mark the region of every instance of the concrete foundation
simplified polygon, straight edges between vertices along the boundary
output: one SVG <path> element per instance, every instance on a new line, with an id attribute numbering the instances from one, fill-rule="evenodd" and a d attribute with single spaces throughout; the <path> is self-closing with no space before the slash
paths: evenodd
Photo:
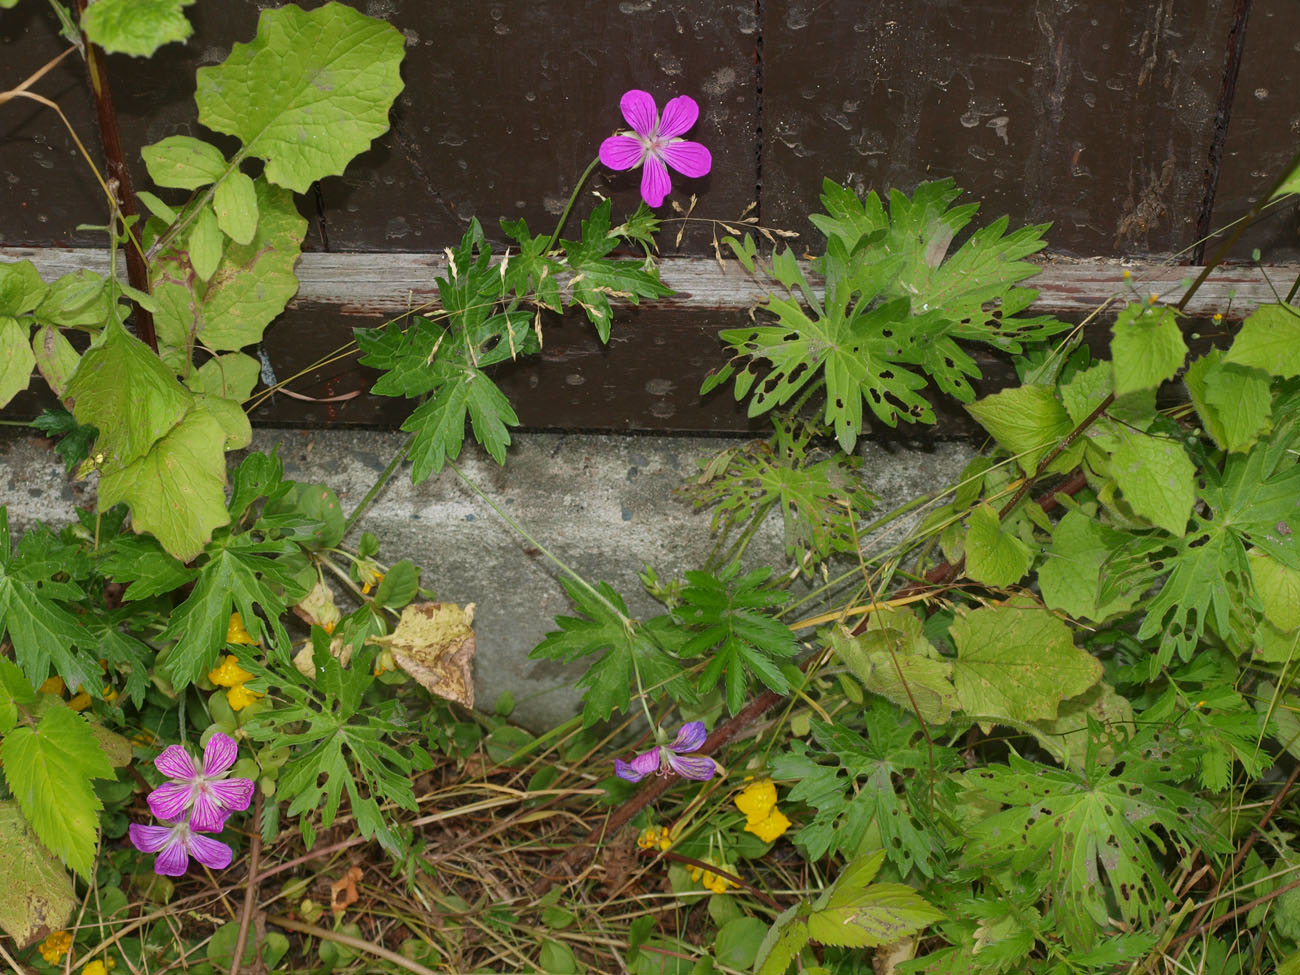
<path id="1" fill-rule="evenodd" d="M 606 581 L 625 597 L 633 614 L 653 615 L 660 607 L 645 595 L 636 575 L 647 562 L 666 580 L 701 565 L 711 549 L 710 512 L 697 512 L 674 491 L 715 451 L 736 441 L 718 438 L 555 434 L 517 434 L 505 468 L 471 447 L 462 456 L 461 469 L 540 544 L 590 581 Z M 358 524 L 381 539 L 380 561 L 387 564 L 406 557 L 423 568 L 422 582 L 443 600 L 477 603 L 476 698 L 487 709 L 504 690 L 514 693 L 517 721 L 539 730 L 570 717 L 580 705 L 576 681 L 583 668 L 528 660 L 528 653 L 571 607 L 557 580 L 557 571 L 533 543 L 521 537 L 450 471 L 412 486 L 408 465 L 395 476 Z M 270 451 L 278 442 L 288 478 L 331 485 L 348 511 L 360 501 L 406 438 L 397 432 L 256 430 L 253 447 Z M 72 483 L 45 438 L 23 434 L 0 434 L 0 501 L 7 505 L 14 542 L 32 523 L 66 524 L 76 506 L 94 504 L 93 483 Z M 865 480 L 883 512 L 954 480 L 973 451 L 968 443 L 938 441 L 899 449 L 863 443 Z M 779 516 L 754 539 L 747 562 L 785 565 Z M 890 528 L 892 538 L 912 524 L 903 520 Z"/>

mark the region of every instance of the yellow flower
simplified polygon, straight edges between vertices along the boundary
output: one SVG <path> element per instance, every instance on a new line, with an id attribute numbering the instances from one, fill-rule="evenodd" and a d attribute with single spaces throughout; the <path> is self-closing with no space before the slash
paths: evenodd
<path id="1" fill-rule="evenodd" d="M 58 676 L 53 676 L 45 680 L 38 690 L 41 693 L 48 693 L 61 696 L 67 688 L 62 678 Z"/>
<path id="2" fill-rule="evenodd" d="M 699 883 L 707 889 L 719 894 L 724 893 L 728 887 L 736 886 L 733 882 L 711 871 L 703 869 L 698 866 L 690 866 L 689 873 L 692 880 Z M 730 872 L 734 872 L 729 864 L 713 864 L 713 861 L 706 858 L 703 862 L 717 866 Z"/>
<path id="3" fill-rule="evenodd" d="M 208 676 L 210 681 L 217 686 L 232 688 L 252 679 L 254 675 L 246 671 L 239 665 L 237 656 L 227 655 L 219 666 L 210 672 Z"/>
<path id="4" fill-rule="evenodd" d="M 246 629 L 239 612 L 233 612 L 229 620 L 226 641 L 227 643 L 253 645 L 257 645 L 257 642 Z"/>
<path id="5" fill-rule="evenodd" d="M 647 827 L 641 834 L 637 841 L 638 846 L 644 849 L 653 849 L 659 845 L 659 830 L 655 827 Z"/>
<path id="6" fill-rule="evenodd" d="M 385 577 L 385 573 L 374 572 L 369 580 L 363 582 L 362 590 L 363 594 L 368 594 L 374 586 L 379 585 Z"/>
<path id="7" fill-rule="evenodd" d="M 735 799 L 735 805 L 747 818 L 745 830 L 751 832 L 765 842 L 772 842 L 783 834 L 791 825 L 790 820 L 776 808 L 777 796 L 775 786 L 769 779 L 751 782 Z"/>
<path id="8" fill-rule="evenodd" d="M 69 951 L 73 943 L 73 938 L 69 932 L 65 930 L 50 933 L 39 947 L 39 952 L 48 964 L 55 965 Z"/>
<path id="9" fill-rule="evenodd" d="M 81 970 L 81 975 L 107 975 L 108 970 L 116 967 L 115 959 L 109 958 L 106 963 L 98 960 L 86 964 Z"/>
<path id="10" fill-rule="evenodd" d="M 91 698 L 88 692 L 81 691 L 68 700 L 68 706 L 75 711 L 80 712 L 86 710 L 91 705 Z"/>
<path id="11" fill-rule="evenodd" d="M 398 667 L 394 656 L 391 650 L 385 649 L 376 656 L 373 667 L 373 674 L 376 678 L 383 673 L 389 671 L 395 671 Z"/>
<path id="12" fill-rule="evenodd" d="M 227 692 L 228 702 L 232 710 L 238 711 L 265 695 L 248 689 L 244 684 L 240 683 L 230 688 Z"/>

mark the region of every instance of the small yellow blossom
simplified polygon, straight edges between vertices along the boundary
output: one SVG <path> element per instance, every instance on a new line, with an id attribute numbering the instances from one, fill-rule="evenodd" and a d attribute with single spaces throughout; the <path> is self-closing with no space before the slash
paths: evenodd
<path id="1" fill-rule="evenodd" d="M 362 589 L 363 594 L 368 594 L 374 586 L 378 586 L 383 580 L 386 574 L 382 573 L 374 572 L 369 580 L 363 582 Z"/>
<path id="2" fill-rule="evenodd" d="M 1216 323 L 1221 323 L 1224 317 L 1222 313 L 1215 313 L 1212 320 Z"/>
<path id="3" fill-rule="evenodd" d="M 83 711 L 90 707 L 91 701 L 90 695 L 85 691 L 81 691 L 68 700 L 68 706 L 73 710 L 79 712 Z"/>
<path id="4" fill-rule="evenodd" d="M 661 828 L 649 827 L 642 832 L 637 842 L 642 849 L 658 849 L 664 851 L 669 850 L 677 838 L 675 831 L 667 827 Z"/>
<path id="5" fill-rule="evenodd" d="M 1126 269 L 1122 272 L 1123 279 L 1127 281 L 1132 279 L 1132 274 L 1130 270 Z"/>
<path id="6" fill-rule="evenodd" d="M 40 693 L 45 693 L 54 694 L 60 696 L 65 692 L 66 686 L 62 678 L 58 676 L 54 676 L 46 679 L 38 689 Z"/>
<path id="7" fill-rule="evenodd" d="M 776 807 L 777 796 L 774 784 L 767 779 L 750 783 L 735 799 L 735 805 L 747 818 L 745 830 L 751 832 L 765 842 L 772 842 L 783 834 L 792 824 Z"/>
<path id="8" fill-rule="evenodd" d="M 81 970 L 81 975 L 107 975 L 107 971 L 116 967 L 115 960 L 109 958 L 106 963 L 98 960 L 86 964 Z"/>
<path id="9" fill-rule="evenodd" d="M 52 965 L 56 965 L 71 948 L 73 943 L 73 937 L 67 930 L 52 932 L 39 946 L 39 952 L 46 962 Z"/>
<path id="10" fill-rule="evenodd" d="M 152 732 L 147 729 L 141 729 L 130 737 L 130 742 L 143 747 L 151 747 L 158 741 L 157 736 Z"/>
<path id="11" fill-rule="evenodd" d="M 227 692 L 227 700 L 232 710 L 239 711 L 264 695 L 249 689 L 242 683 L 230 688 Z"/>
<path id="12" fill-rule="evenodd" d="M 1154 305 L 1159 301 L 1159 295 L 1156 293 L 1151 293 L 1148 299 L 1149 304 Z"/>
<path id="13" fill-rule="evenodd" d="M 394 656 L 391 650 L 385 649 L 376 656 L 373 667 L 373 674 L 376 678 L 383 673 L 389 671 L 395 671 L 398 667 Z"/>
<path id="14" fill-rule="evenodd" d="M 103 696 L 105 701 L 110 703 L 116 700 L 119 695 L 115 688 L 114 689 L 111 685 L 104 688 Z"/>
<path id="15" fill-rule="evenodd" d="M 246 629 L 239 612 L 232 612 L 229 622 L 226 639 L 227 643 L 251 645 L 257 645 L 257 642 Z"/>
<path id="16" fill-rule="evenodd" d="M 222 687 L 233 688 L 252 679 L 254 675 L 241 668 L 235 655 L 226 655 L 222 663 L 208 674 L 209 680 L 214 684 Z"/>
<path id="17" fill-rule="evenodd" d="M 698 866 L 691 866 L 688 873 L 693 881 L 698 882 L 707 889 L 719 894 L 723 893 L 730 887 L 736 886 L 733 882 L 711 871 L 703 869 Z M 713 864 L 712 860 L 705 859 L 704 862 L 712 864 L 733 873 L 731 866 L 727 864 Z"/>

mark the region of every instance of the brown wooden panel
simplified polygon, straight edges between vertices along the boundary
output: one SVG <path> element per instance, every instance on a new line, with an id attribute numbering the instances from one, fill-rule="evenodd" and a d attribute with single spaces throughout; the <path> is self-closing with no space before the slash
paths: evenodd
<path id="1" fill-rule="evenodd" d="M 336 250 L 435 250 L 460 237 L 470 218 L 477 216 L 490 235 L 499 238 L 498 219 L 525 217 L 534 233 L 550 232 L 579 175 L 595 156 L 601 139 L 626 126 L 617 104 L 629 88 L 647 89 L 660 104 L 681 93 L 699 102 L 702 116 L 689 136 L 708 145 L 714 158 L 713 173 L 699 180 L 676 180 L 672 199 L 685 204 L 692 192 L 700 196 L 699 214 L 733 220 L 755 198 L 754 51 L 757 36 L 752 4 L 719 4 L 711 0 L 661 0 L 651 3 L 613 3 L 606 0 L 551 0 L 528 3 L 429 3 L 425 0 L 393 0 L 386 16 L 407 36 L 406 87 L 393 114 L 393 128 L 340 179 L 323 184 L 331 247 Z M 639 172 L 616 174 L 599 169 L 586 188 L 614 196 L 616 214 L 629 212 L 639 203 Z M 709 235 L 695 232 L 684 249 L 701 253 Z M 579 214 L 589 210 L 593 197 L 585 190 Z M 567 230 L 577 232 L 576 214 Z"/>
<path id="2" fill-rule="evenodd" d="M 920 180 L 952 176 L 989 218 L 1008 212 L 1014 223 L 1055 222 L 1048 241 L 1055 250 L 1093 255 L 1173 252 L 1189 244 L 1204 194 L 1204 166 L 1221 85 L 1224 41 L 1231 5 L 1220 0 L 1111 0 L 1083 4 L 1070 0 L 871 0 L 769 0 L 763 6 L 763 221 L 809 231 L 802 215 L 815 208 L 823 175 L 863 188 L 910 190 Z"/>
<path id="3" fill-rule="evenodd" d="M 1265 189 L 1300 149 L 1300 8 L 1294 0 L 1253 0 L 1247 27 L 1243 60 L 1227 134 L 1223 164 L 1213 214 L 1213 228 L 1224 227 L 1249 212 Z M 1295 197 L 1274 209 L 1262 222 L 1245 232 L 1235 251 L 1236 258 L 1247 260 L 1252 249 L 1260 248 L 1264 263 L 1293 262 L 1300 258 L 1300 222 Z"/>

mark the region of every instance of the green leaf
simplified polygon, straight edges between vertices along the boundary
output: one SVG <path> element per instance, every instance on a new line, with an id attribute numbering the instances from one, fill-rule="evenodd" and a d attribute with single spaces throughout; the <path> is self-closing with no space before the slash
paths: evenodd
<path id="1" fill-rule="evenodd" d="M 803 904 L 795 904 L 783 911 L 774 921 L 759 945 L 756 957 L 755 975 L 784 975 L 792 962 L 801 952 L 810 938 L 806 922 L 797 912 L 808 913 Z"/>
<path id="2" fill-rule="evenodd" d="M 1300 309 L 1288 304 L 1267 304 L 1260 306 L 1244 321 L 1231 346 L 1224 357 L 1223 362 L 1262 369 L 1270 375 L 1289 378 L 1300 375 Z"/>
<path id="3" fill-rule="evenodd" d="M 81 27 L 88 39 L 110 53 L 120 53 L 138 57 L 150 57 L 159 47 L 172 42 L 183 41 L 190 37 L 192 29 L 182 10 L 194 0 L 97 0 L 86 8 L 81 20 Z"/>
<path id="4" fill-rule="evenodd" d="M 671 294 L 672 290 L 661 284 L 657 269 L 643 262 L 626 260 L 609 260 L 605 256 L 620 244 L 619 233 L 610 230 L 611 200 L 605 200 L 582 223 L 582 239 L 578 241 L 561 240 L 571 272 L 572 303 L 580 306 L 594 325 L 602 342 L 608 343 L 612 321 L 612 312 L 609 297 L 614 296 L 636 305 L 641 297 L 656 298 Z"/>
<path id="5" fill-rule="evenodd" d="M 172 430 L 141 457 L 130 464 L 105 467 L 100 478 L 98 502 L 100 511 L 106 511 L 118 502 L 125 502 L 131 507 L 132 527 L 138 533 L 151 532 L 168 552 L 184 562 L 197 556 L 212 536 L 213 530 L 229 522 L 225 499 L 225 429 L 210 413 L 195 408 Z"/>
<path id="6" fill-rule="evenodd" d="M 44 300 L 48 290 L 34 264 L 29 259 L 16 262 L 0 263 L 0 316 L 16 318 L 33 310 Z"/>
<path id="7" fill-rule="evenodd" d="M 1012 869 L 1042 890 L 1053 906 L 1054 924 L 1074 951 L 1088 950 L 1096 943 L 1100 931 L 1109 928 L 1112 903 L 1132 929 L 1150 930 L 1163 914 L 1166 900 L 1172 896 L 1156 854 L 1166 854 L 1166 835 L 1173 834 L 1181 847 L 1218 846 L 1204 820 L 1206 805 L 1175 785 L 1188 771 L 1184 763 L 1170 760 L 1183 745 L 1149 733 L 1126 742 L 1121 734 L 1103 734 L 1099 729 L 1085 769 L 1065 770 L 1028 762 L 1012 751 L 1005 766 L 995 765 L 965 773 L 967 787 L 975 796 L 1009 807 L 972 825 L 965 850 L 966 863 L 989 870 Z M 1106 763 L 1098 757 L 1103 741 L 1114 757 Z"/>
<path id="8" fill-rule="evenodd" d="M 161 343 L 183 351 L 186 364 L 197 339 L 212 350 L 237 350 L 260 341 L 267 325 L 282 311 L 299 287 L 294 271 L 307 223 L 298 213 L 289 192 L 273 186 L 260 177 L 254 182 L 259 216 L 255 234 L 249 244 L 227 243 L 218 266 L 206 283 L 195 280 L 189 253 L 173 248 L 158 256 L 150 267 L 151 285 L 160 309 L 154 316 Z"/>
<path id="9" fill-rule="evenodd" d="M 542 943 L 538 960 L 540 971 L 557 975 L 576 975 L 586 970 L 578 961 L 571 948 L 564 944 L 551 939 L 545 939 Z"/>
<path id="10" fill-rule="evenodd" d="M 1153 389 L 1174 376 L 1184 363 L 1187 351 L 1173 307 L 1131 303 L 1117 316 L 1111 347 L 1114 375 L 1114 387 L 1117 396 L 1145 389 Z"/>
<path id="11" fill-rule="evenodd" d="M 80 360 L 80 356 L 58 328 L 48 325 L 42 325 L 33 332 L 31 339 L 33 357 L 37 368 L 56 396 L 62 396 L 71 377 L 75 372 Z M 0 337 L 0 345 L 5 340 Z"/>
<path id="12" fill-rule="evenodd" d="M 176 640 L 163 668 L 176 689 L 183 688 L 214 667 L 226 643 L 227 628 L 232 610 L 238 610 L 246 627 L 253 639 L 264 645 L 274 640 L 277 646 L 287 646 L 289 641 L 280 618 L 287 608 L 286 596 L 277 593 L 275 587 L 298 589 L 289 573 L 271 556 L 297 550 L 291 542 L 259 542 L 250 534 L 226 537 L 201 568 L 190 595 L 173 612 L 160 640 Z M 264 612 L 266 622 L 258 612 L 258 607 Z"/>
<path id="13" fill-rule="evenodd" d="M 186 384 L 193 392 L 240 401 L 247 399 L 259 378 L 260 365 L 257 359 L 242 353 L 226 353 L 209 359 L 186 379 Z"/>
<path id="14" fill-rule="evenodd" d="M 1083 693 L 1100 679 L 1103 670 L 1099 661 L 1073 644 L 1071 630 L 1053 614 L 1027 600 L 1018 599 L 1003 605 L 982 607 L 957 616 L 949 630 L 958 652 L 953 664 L 954 685 L 964 713 L 990 722 L 1003 718 L 1018 722 L 1056 718 L 1059 702 Z"/>
<path id="15" fill-rule="evenodd" d="M 969 520 L 969 529 L 965 544 L 967 574 L 974 580 L 993 587 L 1009 587 L 1020 581 L 1028 571 L 1032 560 L 1031 549 L 1020 538 L 1008 531 L 1000 521 L 997 513 L 987 502 L 982 502 L 972 510 Z"/>
<path id="16" fill-rule="evenodd" d="M 251 427 L 248 417 L 238 402 L 223 397 L 200 394 L 196 398 L 192 412 L 205 414 L 215 420 L 223 431 L 223 447 L 226 451 L 241 449 L 251 444 Z"/>
<path id="17" fill-rule="evenodd" d="M 1106 730 L 1117 729 L 1130 736 L 1136 731 L 1133 704 L 1103 680 L 1083 694 L 1061 704 L 1056 719 L 1035 722 L 1033 728 L 1035 736 L 1061 764 L 1078 769 L 1084 768 L 1091 743 L 1090 728 L 1092 724 Z M 1114 756 L 1113 751 L 1100 756 L 1104 761 Z"/>
<path id="18" fill-rule="evenodd" d="M 1222 350 L 1212 349 L 1209 353 L 1193 362 L 1184 376 L 1184 381 L 1205 430 L 1223 450 L 1245 451 L 1271 429 L 1271 397 L 1268 374 L 1261 369 L 1224 363 Z"/>
<path id="19" fill-rule="evenodd" d="M 569 663 L 598 653 L 602 656 L 590 666 L 578 684 L 584 688 L 584 726 L 588 727 L 618 711 L 626 710 L 637 681 L 633 671 L 633 660 L 643 686 L 656 686 L 667 682 L 670 691 L 680 698 L 684 696 L 680 662 L 656 644 L 654 629 L 629 618 L 623 599 L 606 583 L 598 583 L 594 590 L 566 578 L 560 581 L 582 617 L 556 617 L 559 630 L 550 632 L 530 654 L 530 659 L 550 659 Z"/>
<path id="20" fill-rule="evenodd" d="M 37 321 L 46 324 L 68 327 L 83 326 L 98 330 L 114 315 L 114 298 L 106 276 L 84 269 L 61 276 L 49 285 L 44 296 L 32 314 Z"/>
<path id="21" fill-rule="evenodd" d="M 760 944 L 768 926 L 762 921 L 753 917 L 743 916 L 732 919 L 719 928 L 714 943 L 713 955 L 716 962 L 735 970 L 747 970 L 754 964 Z"/>
<path id="22" fill-rule="evenodd" d="M 913 888 L 897 883 L 880 883 L 862 887 L 843 883 L 843 874 L 831 895 L 829 905 L 819 910 L 814 909 L 807 918 L 808 932 L 812 939 L 824 944 L 851 947 L 875 947 L 895 942 L 912 934 L 943 918 L 943 914 L 927 902 Z M 856 862 L 844 870 L 846 875 L 852 870 Z M 882 854 L 877 853 L 870 856 L 878 861 Z"/>
<path id="23" fill-rule="evenodd" d="M 6 782 L 38 838 L 72 870 L 88 880 L 94 861 L 98 838 L 98 811 L 103 807 L 90 782 L 94 779 L 115 779 L 115 774 L 85 719 L 61 704 L 45 710 L 35 728 L 23 725 L 8 733 L 0 744 Z"/>
<path id="24" fill-rule="evenodd" d="M 1070 511 L 1057 523 L 1046 559 L 1038 566 L 1038 578 L 1046 604 L 1071 616 L 1098 622 L 1131 609 L 1141 595 L 1142 586 L 1104 586 L 1104 581 L 1117 575 L 1111 567 L 1112 558 L 1127 539 L 1124 534 L 1078 511 Z"/>
<path id="25" fill-rule="evenodd" d="M 261 12 L 257 37 L 249 44 L 235 44 L 224 64 L 198 69 L 196 96 L 200 122 L 209 128 L 241 139 L 245 152 L 264 160 L 266 178 L 276 185 L 304 193 L 315 179 L 341 174 L 348 162 L 388 128 L 388 110 L 403 86 L 398 71 L 405 43 L 399 30 L 334 1 L 308 13 L 294 6 Z"/>
<path id="26" fill-rule="evenodd" d="M 967 411 L 1005 449 L 1014 456 L 1025 473 L 1033 475 L 1044 457 L 1072 432 L 1074 425 L 1061 402 L 1057 399 L 1053 388 L 1045 386 L 1018 386 L 1005 389 L 966 406 Z M 1078 463 L 1083 444 L 1076 444 L 1055 459 L 1048 467 L 1049 472 L 1065 473 Z"/>
<path id="27" fill-rule="evenodd" d="M 124 468 L 145 457 L 164 436 L 180 424 L 194 400 L 152 351 L 115 321 L 110 321 L 104 330 L 101 340 L 83 355 L 76 371 L 68 382 L 66 396 L 73 401 L 72 412 L 79 424 L 95 426 L 101 431 L 95 447 L 104 457 L 104 465 L 114 468 Z M 101 511 L 108 508 L 101 496 Z M 130 376 L 130 382 L 122 382 L 124 376 Z"/>
<path id="28" fill-rule="evenodd" d="M 3 800 L 0 804 L 0 873 L 7 879 L 0 898 L 0 926 L 16 945 L 29 945 L 48 933 L 66 929 L 78 904 L 72 880 L 58 860 L 38 839 L 28 825 L 16 802 Z"/>
<path id="29" fill-rule="evenodd" d="M 151 536 L 120 534 L 101 549 L 100 570 L 104 576 L 126 586 L 121 596 L 124 602 L 136 601 L 178 589 L 194 577 L 195 571 L 163 550 L 157 540 Z"/>
<path id="30" fill-rule="evenodd" d="M 189 136 L 174 135 L 141 149 L 141 155 L 152 180 L 160 186 L 193 190 L 217 182 L 227 171 L 229 164 L 221 151 L 211 144 Z M 100 0 L 91 9 L 100 5 L 104 0 Z"/>
<path id="31" fill-rule="evenodd" d="M 216 186 L 213 201 L 213 206 L 220 229 L 237 243 L 246 245 L 252 242 L 258 224 L 258 206 L 256 189 L 253 180 L 242 172 L 235 170 Z"/>
<path id="32" fill-rule="evenodd" d="M 0 657 L 0 738 L 16 726 L 18 714 L 17 704 L 32 704 L 35 700 L 35 693 L 20 669 L 7 658 Z"/>
<path id="33" fill-rule="evenodd" d="M 1255 589 L 1262 605 L 1265 617 L 1282 631 L 1290 631 L 1300 628 L 1300 570 L 1285 565 L 1258 549 L 1252 549 L 1248 553 L 1251 574 Z"/>
<path id="34" fill-rule="evenodd" d="M 831 631 L 830 645 L 868 691 L 883 696 L 901 708 L 915 711 L 929 724 L 946 724 L 959 705 L 952 682 L 952 663 L 940 656 L 924 636 L 922 622 L 909 610 L 885 608 L 872 614 L 863 633 L 854 637 L 841 627 Z"/>
<path id="35" fill-rule="evenodd" d="M 338 497 L 328 485 L 293 482 L 287 491 L 273 502 L 268 502 L 265 509 L 267 516 L 291 513 L 306 517 L 315 523 L 309 533 L 301 532 L 298 540 L 314 549 L 329 549 L 337 546 L 343 537 L 345 520 Z M 389 574 L 396 572 L 399 579 L 405 575 L 405 567 L 411 570 L 409 592 L 404 601 L 392 605 L 403 606 L 413 598 L 418 582 L 418 571 L 408 562 L 400 562 L 391 569 Z M 391 605 L 382 601 L 380 605 Z M 401 588 L 406 588 L 404 581 Z"/>
<path id="36" fill-rule="evenodd" d="M 815 748 L 802 741 L 793 742 L 786 753 L 774 755 L 771 764 L 773 778 L 795 782 L 787 797 L 793 802 L 805 801 L 816 810 L 815 816 L 800 829 L 794 839 L 810 859 L 856 850 L 873 823 L 889 858 L 904 877 L 914 869 L 931 878 L 946 864 L 941 830 L 931 817 L 935 795 L 947 789 L 945 774 L 958 761 L 956 751 L 936 745 L 931 749 L 917 721 L 909 716 L 900 717 L 891 705 L 876 700 L 864 713 L 865 735 L 815 719 L 810 722 Z"/>
<path id="37" fill-rule="evenodd" d="M 763 567 L 740 577 L 738 562 L 717 574 L 693 571 L 685 572 L 687 585 L 681 591 L 682 604 L 675 613 L 693 632 L 679 652 L 684 659 L 710 653 L 711 658 L 696 681 L 699 694 L 710 693 L 725 676 L 725 694 L 728 708 L 734 715 L 742 708 L 748 696 L 751 674 L 773 691 L 785 695 L 790 687 L 778 664 L 797 655 L 798 646 L 791 630 L 765 612 L 783 606 L 789 599 L 788 593 L 764 587 L 772 571 Z"/>
<path id="38" fill-rule="evenodd" d="M 1152 436 L 1121 427 L 1118 431 L 1119 443 L 1111 456 L 1110 473 L 1117 483 L 1124 498 L 1134 512 L 1176 536 L 1185 534 L 1194 499 L 1194 484 L 1196 469 L 1180 441 L 1166 437 Z"/>
<path id="39" fill-rule="evenodd" d="M 483 372 L 465 365 L 451 374 L 433 396 L 414 411 L 400 428 L 416 435 L 412 453 L 412 479 L 416 484 L 442 469 L 448 459 L 457 459 L 463 444 L 466 420 L 470 421 L 476 438 L 499 465 L 505 463 L 505 451 L 511 441 L 508 427 L 518 425 L 519 420 L 505 395 Z"/>
<path id="40" fill-rule="evenodd" d="M 212 276 L 220 262 L 225 238 L 218 226 L 216 216 L 210 207 L 202 207 L 192 225 L 188 239 L 188 253 L 191 264 L 200 281 L 207 282 Z"/>
<path id="41" fill-rule="evenodd" d="M 10 317 L 0 315 L 0 407 L 4 406 L 16 395 L 28 387 L 36 359 L 29 345 L 29 327 Z"/>

